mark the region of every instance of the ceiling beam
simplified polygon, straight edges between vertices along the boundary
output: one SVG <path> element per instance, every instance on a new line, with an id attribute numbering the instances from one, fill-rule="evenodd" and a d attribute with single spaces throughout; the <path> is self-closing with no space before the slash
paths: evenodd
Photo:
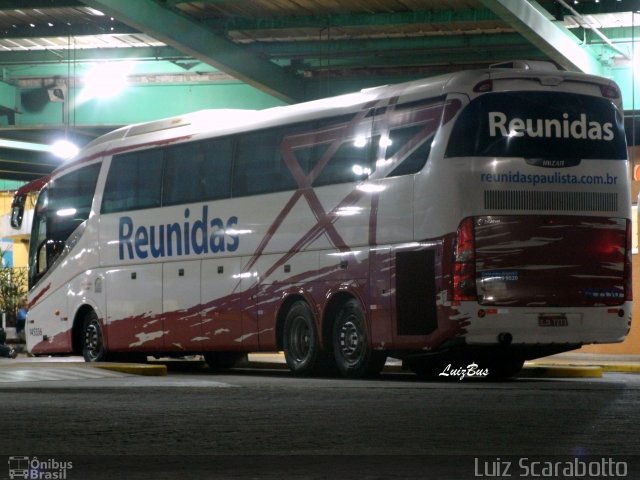
<path id="1" fill-rule="evenodd" d="M 51 37 L 61 37 L 66 38 L 87 35 L 107 35 L 130 34 L 138 33 L 138 31 L 130 27 L 117 22 L 102 21 L 90 24 L 86 23 L 71 24 L 61 23 L 49 25 L 43 23 L 32 26 L 28 25 L 15 25 L 4 29 L 0 31 L 4 40 L 11 39 L 44 38 Z"/>
<path id="2" fill-rule="evenodd" d="M 306 72 L 322 71 L 343 70 L 343 75 L 349 74 L 344 70 L 351 69 L 394 69 L 401 73 L 399 69 L 408 68 L 415 70 L 420 69 L 428 70 L 433 67 L 451 64 L 452 52 L 432 52 L 426 53 L 422 56 L 404 55 L 400 52 L 389 51 L 376 55 L 363 56 L 356 59 L 350 58 L 341 59 L 337 58 L 327 62 L 321 59 L 308 60 L 301 66 L 292 65 L 292 68 L 298 68 Z M 530 47 L 510 46 L 510 49 L 487 49 L 477 52 L 455 52 L 456 64 L 463 64 L 480 63 L 489 64 L 505 62 L 518 58 L 526 58 L 530 60 L 544 60 L 548 59 L 543 53 Z"/>
<path id="3" fill-rule="evenodd" d="M 531 50 L 536 49 L 518 33 L 503 33 L 492 35 L 456 35 L 374 39 L 350 40 L 337 40 L 329 42 L 304 41 L 294 42 L 264 42 L 247 46 L 258 54 L 272 58 L 292 58 L 297 59 L 322 58 L 330 62 L 332 58 L 349 56 L 360 57 L 372 54 L 385 55 L 390 51 L 394 53 L 403 52 L 422 58 L 438 52 L 473 51 L 480 53 L 488 49 L 505 49 L 505 45 L 521 47 L 528 46 Z"/>
<path id="4" fill-rule="evenodd" d="M 133 47 L 129 48 L 101 48 L 61 50 L 50 49 L 46 50 L 14 51 L 0 51 L 0 65 L 4 66 L 19 65 L 58 64 L 101 61 L 110 60 L 160 60 L 173 61 L 191 59 L 192 57 L 172 47 Z"/>
<path id="5" fill-rule="evenodd" d="M 30 158 L 27 158 L 17 154 L 20 152 L 12 151 L 4 151 L 0 151 L 0 169 L 7 171 L 26 172 L 36 174 L 40 176 L 44 175 L 56 168 L 63 162 L 59 159 L 55 162 L 44 162 L 32 154 Z"/>
<path id="6" fill-rule="evenodd" d="M 580 45 L 576 36 L 563 26 L 551 21 L 551 15 L 545 11 L 535 1 L 523 0 L 478 0 L 484 5 L 493 11 L 524 37 L 549 56 L 549 58 L 568 70 L 577 71 L 599 75 L 603 75 L 603 65 L 589 49 Z"/>
<path id="7" fill-rule="evenodd" d="M 287 102 L 304 100 L 304 87 L 303 80 L 288 73 L 273 63 L 258 56 L 252 52 L 216 34 L 201 24 L 162 6 L 153 0 L 89 0 L 82 0 L 85 4 L 117 19 L 122 22 L 188 54 L 242 81 Z"/>
<path id="8" fill-rule="evenodd" d="M 602 1 L 571 3 L 575 9 L 582 15 L 587 15 L 613 13 L 635 12 L 639 10 L 638 0 L 605 0 Z M 557 20 L 561 20 L 568 14 L 565 8 L 555 1 L 553 5 L 545 5 Z"/>
<path id="9" fill-rule="evenodd" d="M 85 5 L 81 1 L 77 0 L 0 0 L 0 10 L 13 10 L 17 9 L 24 10 L 50 8 L 82 7 Z"/>
<path id="10" fill-rule="evenodd" d="M 228 31 L 237 30 L 261 30 L 309 28 L 314 29 L 357 27 L 362 26 L 372 27 L 377 26 L 430 24 L 446 24 L 471 22 L 476 23 L 499 20 L 498 16 L 491 10 L 484 8 L 476 9 L 458 9 L 422 10 L 401 12 L 332 14 L 322 15 L 275 16 L 258 18 L 236 17 L 238 16 L 211 18 L 204 19 L 205 23 L 215 29 Z"/>
<path id="11" fill-rule="evenodd" d="M 20 168 L 13 168 L 10 166 L 5 165 L 1 158 L 0 161 L 0 178 L 3 180 L 30 181 L 38 179 L 51 173 L 54 169 L 31 171 L 26 171 L 26 169 Z"/>

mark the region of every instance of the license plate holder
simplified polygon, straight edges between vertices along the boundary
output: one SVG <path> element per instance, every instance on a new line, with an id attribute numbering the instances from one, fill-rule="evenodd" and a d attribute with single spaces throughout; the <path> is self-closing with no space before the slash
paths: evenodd
<path id="1" fill-rule="evenodd" d="M 569 320 L 567 314 L 558 313 L 553 314 L 538 314 L 538 327 L 569 327 Z"/>

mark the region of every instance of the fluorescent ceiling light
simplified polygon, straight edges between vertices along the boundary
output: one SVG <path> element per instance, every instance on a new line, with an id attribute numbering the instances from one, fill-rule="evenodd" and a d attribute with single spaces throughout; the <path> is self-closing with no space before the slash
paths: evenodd
<path id="1" fill-rule="evenodd" d="M 84 76 L 84 87 L 79 96 L 79 103 L 92 99 L 104 99 L 113 97 L 119 94 L 127 85 L 127 78 L 133 69 L 135 63 L 128 61 L 121 61 L 117 62 L 109 62 L 99 63 L 93 66 Z"/>
<path id="2" fill-rule="evenodd" d="M 50 150 L 54 155 L 60 158 L 67 160 L 71 159 L 77 155 L 80 149 L 75 145 L 67 140 L 58 140 L 51 145 Z"/>

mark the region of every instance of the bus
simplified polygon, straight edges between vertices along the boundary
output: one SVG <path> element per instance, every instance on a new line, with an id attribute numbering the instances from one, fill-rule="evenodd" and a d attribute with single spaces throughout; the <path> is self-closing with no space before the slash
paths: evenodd
<path id="1" fill-rule="evenodd" d="M 43 186 L 47 183 L 49 176 L 44 176 L 19 187 L 14 193 L 11 206 L 10 215 L 10 224 L 13 229 L 19 230 L 23 227 L 23 222 L 26 228 L 28 222 L 24 222 L 24 216 L 28 202 L 28 198 L 32 198 L 39 193 Z"/>
<path id="2" fill-rule="evenodd" d="M 28 479 L 29 475 L 30 458 L 26 456 L 9 456 L 8 460 L 9 474 L 9 479 L 12 480 L 19 478 Z"/>
<path id="3" fill-rule="evenodd" d="M 283 352 L 290 371 L 301 376 L 332 372 L 355 378 L 379 373 L 388 357 L 400 359 L 405 367 L 424 377 L 436 374 L 445 366 L 475 365 L 496 376 L 513 375 L 526 360 L 575 349 L 585 344 L 623 342 L 631 324 L 631 201 L 629 171 L 620 90 L 612 80 L 558 69 L 550 63 L 516 61 L 477 71 L 464 71 L 292 105 L 260 110 L 211 110 L 120 128 L 89 143 L 76 160 L 55 170 L 37 196 L 30 242 L 27 347 L 34 355 L 80 354 L 90 362 L 128 357 L 201 355 L 213 367 L 230 366 L 249 352 Z"/>

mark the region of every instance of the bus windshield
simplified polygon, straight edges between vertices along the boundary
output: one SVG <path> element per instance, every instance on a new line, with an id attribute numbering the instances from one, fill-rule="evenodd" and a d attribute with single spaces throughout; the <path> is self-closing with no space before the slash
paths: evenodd
<path id="1" fill-rule="evenodd" d="M 94 164 L 88 167 L 76 170 L 49 183 L 41 192 L 35 208 L 30 245 L 29 262 L 29 285 L 32 286 L 37 280 L 43 276 L 61 252 L 65 242 L 77 227 L 89 217 L 92 202 L 98 175 L 100 168 L 100 164 Z"/>

